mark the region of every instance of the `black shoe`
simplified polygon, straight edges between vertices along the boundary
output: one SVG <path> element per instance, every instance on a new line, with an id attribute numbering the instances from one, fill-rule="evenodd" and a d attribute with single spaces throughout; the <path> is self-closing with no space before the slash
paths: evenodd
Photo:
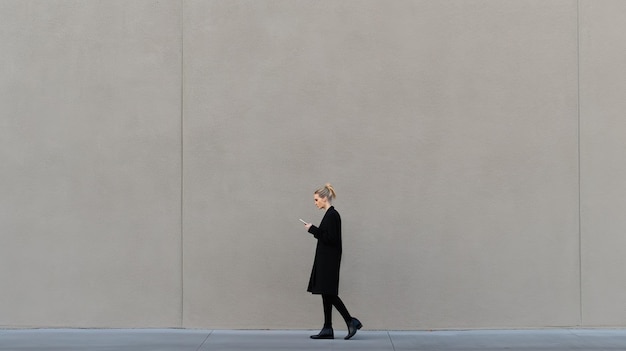
<path id="1" fill-rule="evenodd" d="M 334 339 L 334 333 L 332 328 L 324 328 L 316 335 L 311 335 L 310 338 L 313 339 Z"/>
<path id="2" fill-rule="evenodd" d="M 352 318 L 350 322 L 347 323 L 348 327 L 348 335 L 343 339 L 347 340 L 351 338 L 356 334 L 357 330 L 361 329 L 362 328 L 362 324 L 358 319 L 354 318 Z"/>

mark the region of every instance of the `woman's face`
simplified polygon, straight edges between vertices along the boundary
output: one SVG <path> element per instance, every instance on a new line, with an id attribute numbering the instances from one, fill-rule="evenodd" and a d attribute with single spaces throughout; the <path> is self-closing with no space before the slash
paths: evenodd
<path id="1" fill-rule="evenodd" d="M 327 198 L 323 198 L 318 195 L 319 194 L 314 194 L 314 199 L 315 205 L 319 208 L 317 209 L 321 209 L 325 208 L 328 202 L 327 203 Z"/>

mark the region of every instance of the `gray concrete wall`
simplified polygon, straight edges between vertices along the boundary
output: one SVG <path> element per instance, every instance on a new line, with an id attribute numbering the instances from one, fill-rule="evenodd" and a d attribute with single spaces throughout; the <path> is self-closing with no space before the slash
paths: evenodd
<path id="1" fill-rule="evenodd" d="M 181 4 L 176 1 L 34 1 L 0 1 L 0 149 L 2 173 L 0 184 L 0 230 L 2 234 L 0 249 L 0 326 L 91 327 L 175 326 L 181 324 L 181 118 L 181 48 L 180 44 Z"/>
<path id="2" fill-rule="evenodd" d="M 7 0 L 0 2 L 1 161 L 0 214 L 3 243 L 0 247 L 0 326 L 251 328 L 318 328 L 322 322 L 321 299 L 305 292 L 316 242 L 303 229 L 298 217 L 317 223 L 324 214 L 314 209 L 311 192 L 328 181 L 339 191 L 336 206 L 344 220 L 344 254 L 340 295 L 353 313 L 374 329 L 499 328 L 567 326 L 626 326 L 621 307 L 621 199 L 626 190 L 619 162 L 624 126 L 620 119 L 624 46 L 619 44 L 626 11 L 621 1 L 554 0 L 408 1 L 353 0 L 341 1 L 239 0 L 135 1 L 39 1 Z"/>
<path id="3" fill-rule="evenodd" d="M 624 214 L 626 207 L 626 167 L 624 163 L 626 122 L 625 116 L 626 104 L 624 97 L 626 93 L 626 44 L 623 39 L 626 3 L 622 1 L 598 1 L 581 1 L 580 57 L 581 173 L 582 285 L 582 310 L 584 323 L 595 326 L 626 326 L 626 315 L 622 307 L 626 301 L 623 292 L 626 288 L 626 280 L 623 269 L 625 262 L 622 249 L 626 243 L 626 218 Z"/>

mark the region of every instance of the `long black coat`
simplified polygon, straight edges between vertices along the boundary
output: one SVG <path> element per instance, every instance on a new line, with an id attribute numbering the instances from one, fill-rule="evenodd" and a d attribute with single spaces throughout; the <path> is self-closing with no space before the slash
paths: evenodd
<path id="1" fill-rule="evenodd" d="M 319 226 L 311 226 L 308 231 L 317 239 L 317 244 L 314 262 L 307 290 L 314 294 L 323 294 L 338 295 L 340 265 L 342 252 L 341 229 L 341 219 L 339 213 L 331 206 L 326 212 Z"/>

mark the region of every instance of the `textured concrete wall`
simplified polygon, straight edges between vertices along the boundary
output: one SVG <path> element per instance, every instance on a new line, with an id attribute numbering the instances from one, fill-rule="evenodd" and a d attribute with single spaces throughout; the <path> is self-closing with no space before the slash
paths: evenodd
<path id="1" fill-rule="evenodd" d="M 621 92 L 619 70 L 624 61 L 624 48 L 618 44 L 626 9 L 620 1 L 532 0 L 423 1 L 331 0 L 42 1 L 0 1 L 0 122 L 2 175 L 0 203 L 3 243 L 0 247 L 0 326 L 21 326 L 247 328 L 318 328 L 322 322 L 321 299 L 305 292 L 316 242 L 303 230 L 298 217 L 318 223 L 323 214 L 313 208 L 312 191 L 330 181 L 338 191 L 337 207 L 344 219 L 344 255 L 340 296 L 368 328 L 392 329 L 519 327 L 598 325 L 623 326 L 619 252 L 623 182 L 619 168 Z"/>
<path id="2" fill-rule="evenodd" d="M 23 1 L 0 1 L 0 161 L 2 169 L 0 185 L 0 230 L 2 234 L 0 249 L 0 326 L 102 326 L 106 327 L 169 326 L 181 324 L 181 218 L 180 195 L 181 184 L 180 99 L 181 76 L 180 1 Z"/>
<path id="3" fill-rule="evenodd" d="M 622 1 L 581 1 L 580 61 L 581 101 L 581 207 L 582 249 L 583 319 L 586 324 L 596 326 L 626 326 L 626 315 L 622 306 L 626 303 L 626 279 L 624 275 L 626 236 L 626 166 L 624 159 L 626 148 L 626 99 L 626 44 L 623 39 L 626 15 L 626 3 Z"/>
<path id="4" fill-rule="evenodd" d="M 579 323 L 579 279 L 577 105 L 577 9 L 574 1 L 422 1 L 394 2 L 357 0 L 353 1 L 187 1 L 185 8 L 185 181 L 184 206 L 185 240 L 185 325 L 196 327 L 255 328 L 318 327 L 321 322 L 321 299 L 305 293 L 315 242 L 300 228 L 299 216 L 317 222 L 323 214 L 314 212 L 312 190 L 330 180 L 339 193 L 336 205 L 344 217 L 345 252 L 341 293 L 351 311 L 372 328 L 499 327 L 574 325 Z"/>

